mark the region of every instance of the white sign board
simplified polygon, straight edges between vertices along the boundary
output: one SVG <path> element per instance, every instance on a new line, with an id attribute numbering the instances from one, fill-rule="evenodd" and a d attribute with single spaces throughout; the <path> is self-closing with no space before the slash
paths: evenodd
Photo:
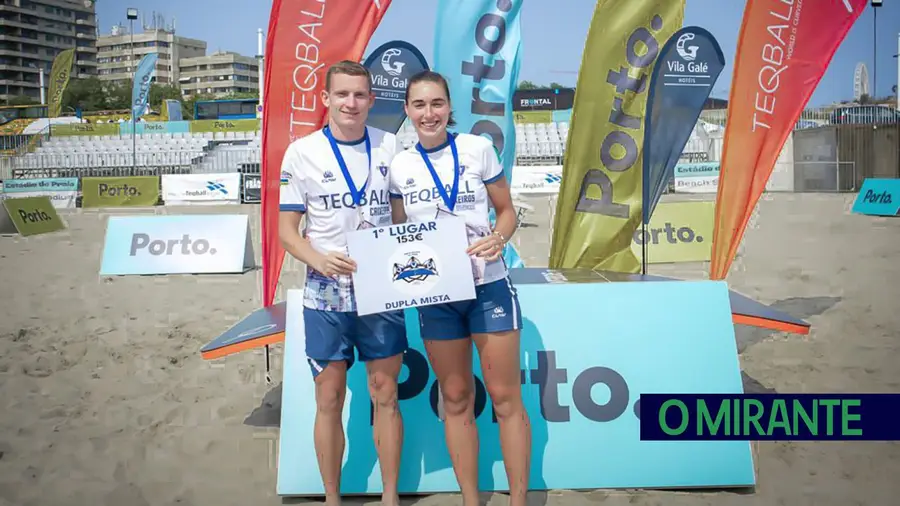
<path id="1" fill-rule="evenodd" d="M 691 163 L 677 164 L 674 170 L 674 189 L 676 193 L 716 193 L 718 189 L 719 173 L 719 162 L 704 162 L 700 163 Z"/>
<path id="2" fill-rule="evenodd" d="M 198 214 L 198 215 L 111 216 L 108 221 L 100 275 L 110 275 L 202 274 L 244 273 L 254 266 L 254 257 L 247 215 Z"/>
<path id="3" fill-rule="evenodd" d="M 166 205 L 186 205 L 199 203 L 214 204 L 240 203 L 241 193 L 241 173 L 228 173 L 224 174 L 190 174 L 162 175 L 162 191 L 163 199 Z"/>
<path id="4" fill-rule="evenodd" d="M 364 229 L 349 233 L 347 238 L 349 254 L 358 264 L 353 278 L 358 314 L 363 315 L 407 308 L 475 299 L 473 263 L 466 251 L 468 243 L 464 220 L 449 217 L 436 221 L 400 224 L 386 227 Z"/>
<path id="5" fill-rule="evenodd" d="M 562 177 L 562 166 L 514 166 L 512 170 L 510 189 L 513 194 L 558 194 L 560 190 L 560 186 Z"/>

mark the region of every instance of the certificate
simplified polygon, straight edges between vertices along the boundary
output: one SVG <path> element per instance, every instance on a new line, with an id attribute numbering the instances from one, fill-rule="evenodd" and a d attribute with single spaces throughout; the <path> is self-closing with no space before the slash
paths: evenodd
<path id="1" fill-rule="evenodd" d="M 466 252 L 468 241 L 464 221 L 459 218 L 443 218 L 439 220 L 416 223 L 407 223 L 350 232 L 347 236 L 349 255 L 357 264 L 357 271 L 352 275 L 358 315 L 363 315 L 436 304 L 475 299 L 475 290 L 471 259 Z"/>

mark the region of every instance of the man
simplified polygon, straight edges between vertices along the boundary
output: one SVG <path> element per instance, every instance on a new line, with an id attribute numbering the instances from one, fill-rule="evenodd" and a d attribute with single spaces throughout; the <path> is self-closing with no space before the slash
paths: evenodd
<path id="1" fill-rule="evenodd" d="M 369 389 L 375 408 L 373 435 L 380 462 L 383 484 L 383 505 L 399 506 L 397 487 L 403 428 L 397 397 L 397 382 L 407 344 L 403 313 L 399 311 L 362 316 L 357 314 L 351 275 L 357 265 L 347 254 L 346 234 L 357 229 L 391 225 L 388 167 L 400 148 L 395 135 L 365 125 L 368 113 L 374 102 L 368 69 L 355 62 L 341 61 L 328 69 L 322 100 L 328 111 L 328 126 L 289 144 L 282 166 L 279 226 L 279 236 L 286 251 L 307 265 L 304 304 L 306 352 L 316 387 L 315 447 L 326 494 L 326 505 L 340 505 L 340 476 L 344 450 L 342 411 L 345 397 L 347 369 L 354 363 L 354 348 L 367 368 Z M 300 218 L 306 215 L 305 238 L 300 232 Z"/>

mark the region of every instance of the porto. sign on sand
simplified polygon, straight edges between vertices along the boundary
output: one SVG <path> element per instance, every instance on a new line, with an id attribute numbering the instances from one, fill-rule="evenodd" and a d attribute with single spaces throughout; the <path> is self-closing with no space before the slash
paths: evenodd
<path id="1" fill-rule="evenodd" d="M 166 216 L 115 216 L 109 218 L 100 275 L 111 275 L 198 274 L 202 273 L 213 274 L 244 273 L 255 265 L 247 215 L 170 215 Z"/>

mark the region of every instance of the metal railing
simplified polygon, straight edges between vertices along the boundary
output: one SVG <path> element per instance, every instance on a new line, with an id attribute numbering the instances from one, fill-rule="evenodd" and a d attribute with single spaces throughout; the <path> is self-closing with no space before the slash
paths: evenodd
<path id="1" fill-rule="evenodd" d="M 820 161 L 802 162 L 794 161 L 794 183 L 793 190 L 797 193 L 805 193 L 814 192 L 818 193 L 843 192 L 854 192 L 858 190 L 857 181 L 857 170 L 855 162 Z"/>

